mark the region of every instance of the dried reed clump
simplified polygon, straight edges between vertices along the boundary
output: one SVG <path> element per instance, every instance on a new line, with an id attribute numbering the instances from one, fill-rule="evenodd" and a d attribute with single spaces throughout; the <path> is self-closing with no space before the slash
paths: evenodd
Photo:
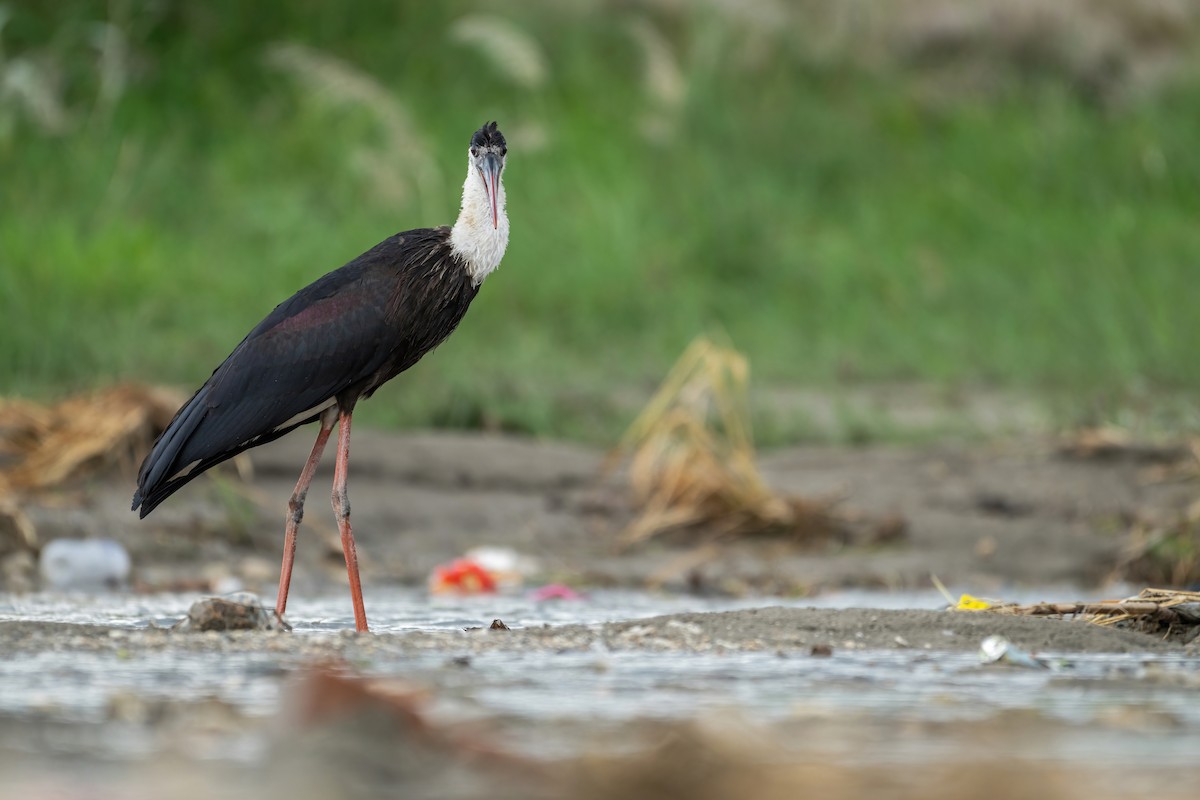
<path id="1" fill-rule="evenodd" d="M 748 362 L 739 352 L 702 338 L 692 343 L 671 370 L 663 384 L 630 428 L 613 455 L 630 454 L 629 478 L 638 515 L 620 537 L 626 546 L 671 531 L 694 529 L 715 536 L 741 536 L 767 533 L 786 534 L 802 540 L 823 539 L 838 531 L 839 525 L 830 512 L 831 501 L 816 501 L 778 494 L 767 486 L 756 466 L 747 405 Z"/>
<path id="2" fill-rule="evenodd" d="M 1200 627 L 1200 592 L 1146 588 L 1135 597 L 1122 601 L 1120 611 L 1095 620 L 1097 623 L 1135 629 L 1143 632 L 1168 636 L 1182 633 L 1184 638 L 1194 640 Z"/>
<path id="3" fill-rule="evenodd" d="M 435 205 L 441 201 L 442 178 L 430 150 L 401 101 L 378 80 L 341 59 L 297 43 L 280 43 L 268 47 L 264 58 L 267 64 L 293 77 L 304 91 L 315 100 L 336 108 L 354 107 L 376 120 L 382 144 L 363 143 L 351 153 L 351 164 L 382 200 L 396 204 L 408 203 L 413 187 L 424 202 Z"/>
<path id="4" fill-rule="evenodd" d="M 16 492 L 52 488 L 106 466 L 117 465 L 131 468 L 170 421 L 183 399 L 179 394 L 169 390 L 126 383 L 93 393 L 74 396 L 50 407 L 19 400 L 0 400 L 0 496 Z"/>
<path id="5" fill-rule="evenodd" d="M 991 603 L 982 608 L 959 608 L 970 613 L 994 613 L 1017 616 L 1033 616 L 1078 619 L 1100 625 L 1111 625 L 1189 642 L 1200 635 L 1200 592 L 1152 588 L 1142 590 L 1137 596 L 1116 600 L 1077 602 L 1045 602 L 1023 605 L 1012 603 Z"/>

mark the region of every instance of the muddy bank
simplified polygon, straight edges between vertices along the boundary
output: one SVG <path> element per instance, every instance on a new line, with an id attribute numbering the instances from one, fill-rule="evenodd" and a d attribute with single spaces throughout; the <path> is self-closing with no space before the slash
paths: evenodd
<path id="1" fill-rule="evenodd" d="M 706 550 L 678 538 L 622 550 L 615 537 L 632 516 L 622 474 L 603 474 L 603 453 L 585 447 L 475 434 L 395 434 L 374 432 L 355 441 L 352 484 L 353 518 L 366 585 L 422 584 L 433 567 L 479 544 L 509 547 L 538 559 L 540 577 L 585 586 L 659 586 L 711 593 L 807 594 L 833 587 L 911 588 L 928 586 L 930 572 L 970 592 L 985 593 L 1013 585 L 1098 585 L 1113 576 L 1132 519 L 1171 519 L 1200 494 L 1195 477 L 1171 473 L 1168 454 L 1134 451 L 1090 459 L 1064 455 L 1049 441 L 1014 441 L 1001 444 L 791 448 L 762 455 L 765 478 L 778 490 L 807 497 L 841 497 L 840 509 L 863 520 L 902 520 L 905 535 L 880 546 L 805 547 L 779 540 L 727 541 Z M 234 577 L 247 588 L 267 595 L 277 575 L 284 506 L 310 446 L 305 437 L 293 436 L 254 451 L 252 475 L 244 485 L 234 476 L 196 481 L 143 522 L 128 512 L 131 481 L 115 474 L 25 504 L 42 542 L 64 536 L 110 536 L 129 548 L 140 577 L 153 586 L 183 579 Z M 310 494 L 300 542 L 295 592 L 311 592 L 344 580 L 332 517 L 322 486 L 332 478 L 327 464 Z"/>

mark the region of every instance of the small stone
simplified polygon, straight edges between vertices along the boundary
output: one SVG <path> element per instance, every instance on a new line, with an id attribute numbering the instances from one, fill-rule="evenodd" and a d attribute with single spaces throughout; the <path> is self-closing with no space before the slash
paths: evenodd
<path id="1" fill-rule="evenodd" d="M 187 617 L 175 625 L 172 630 L 186 632 L 216 632 L 240 630 L 274 631 L 279 630 L 291 630 L 290 626 L 273 612 L 265 609 L 257 596 L 244 592 L 221 597 L 208 598 L 198 601 L 191 606 Z"/>
<path id="2" fill-rule="evenodd" d="M 833 647 L 828 644 L 814 644 L 810 650 L 810 655 L 814 657 L 830 657 L 833 653 Z"/>

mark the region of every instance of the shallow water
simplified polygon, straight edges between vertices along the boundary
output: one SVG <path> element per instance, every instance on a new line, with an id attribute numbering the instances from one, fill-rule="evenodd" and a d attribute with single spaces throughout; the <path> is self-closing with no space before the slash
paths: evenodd
<path id="1" fill-rule="evenodd" d="M 890 592 L 856 590 L 826 593 L 815 597 L 779 598 L 775 597 L 715 598 L 621 590 L 604 590 L 587 593 L 582 601 L 535 601 L 526 594 L 458 595 L 430 595 L 423 590 L 374 588 L 365 593 L 369 620 L 374 633 L 454 629 L 488 624 L 498 617 L 514 628 L 547 624 L 596 623 L 686 612 L 710 612 L 775 606 L 825 608 L 936 609 L 945 607 L 946 599 L 935 590 Z M 110 627 L 137 628 L 171 625 L 181 619 L 199 596 L 195 593 L 142 595 L 127 593 L 78 594 L 45 592 L 19 595 L 0 594 L 0 619 L 102 625 Z M 355 626 L 348 593 L 336 593 L 309 598 L 293 592 L 286 617 L 296 632 L 340 631 Z M 1064 588 L 1003 590 L 1005 601 L 1030 602 L 1063 597 L 1085 601 L 1130 594 L 1119 588 L 1090 593 Z"/>
<path id="2" fill-rule="evenodd" d="M 1195 703 L 1195 681 L 1171 679 L 1200 673 L 1200 658 L 1177 655 L 1041 654 L 1061 663 L 1059 669 L 1042 671 L 981 665 L 977 654 L 931 650 L 868 651 L 835 646 L 834 658 L 764 652 L 701 653 L 591 650 L 478 653 L 464 666 L 452 666 L 457 649 L 373 658 L 356 666 L 370 674 L 435 684 L 441 713 L 453 718 L 496 718 L 536 723 L 584 721 L 595 729 L 637 718 L 684 718 L 731 709 L 752 720 L 766 722 L 867 718 L 890 722 L 947 723 L 984 719 L 1009 710 L 1026 709 L 1065 725 L 1071 733 L 1018 746 L 1013 756 L 1135 764 L 1151 756 L 1160 765 L 1191 766 L 1200 750 L 1200 704 Z M 9 654 L 0 667 L 0 714 L 31 715 L 78 723 L 105 723 L 113 696 L 123 693 L 174 701 L 217 697 L 254 717 L 276 714 L 285 695 L 285 678 L 303 657 L 285 652 L 210 652 L 161 648 L 132 653 L 82 648 L 65 641 L 61 647 Z M 420 591 L 376 590 L 369 595 L 369 614 L 376 633 L 486 626 L 496 617 L 515 627 L 631 619 L 685 611 L 716 611 L 772 605 L 890 608 L 940 608 L 945 602 L 938 593 L 842 593 L 814 599 L 708 599 L 630 592 L 595 592 L 582 601 L 537 602 L 523 596 L 429 597 Z M 122 629 L 169 625 L 184 615 L 195 595 L 34 595 L 0 597 L 0 619 L 98 624 Z M 287 616 L 300 637 L 335 637 L 353 626 L 347 597 L 295 598 Z M 927 735 L 873 742 L 871 758 L 900 760 L 970 754 L 973 744 Z M 535 724 L 516 727 L 513 744 L 545 754 L 568 753 L 577 744 L 568 738 L 548 741 Z M 133 736 L 103 742 L 110 755 L 132 755 L 153 749 L 153 742 Z M 832 740 L 808 744 L 851 759 L 857 743 Z M 1080 594 L 1048 591 L 1005 593 L 1021 601 Z"/>

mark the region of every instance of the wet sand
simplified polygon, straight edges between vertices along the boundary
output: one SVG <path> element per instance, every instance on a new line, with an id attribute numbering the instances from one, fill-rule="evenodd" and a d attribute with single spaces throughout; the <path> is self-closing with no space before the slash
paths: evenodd
<path id="1" fill-rule="evenodd" d="M 62 649 L 123 651 L 168 648 L 182 652 L 247 650 L 285 652 L 313 659 L 372 657 L 386 652 L 398 656 L 409 651 L 481 652 L 586 650 L 599 647 L 606 651 L 753 652 L 808 652 L 815 646 L 854 650 L 934 650 L 942 652 L 975 652 L 986 636 L 1002 635 L 1027 650 L 1063 653 L 1191 653 L 1196 649 L 1153 635 L 1071 620 L 1011 616 L 979 612 L 855 609 L 817 609 L 768 607 L 737 611 L 676 614 L 596 625 L 568 625 L 492 630 L 484 625 L 464 631 L 416 631 L 399 634 L 355 634 L 349 629 L 341 635 L 316 637 L 284 633 L 241 631 L 187 634 L 164 629 L 109 628 L 93 625 L 0 620 L 0 649 L 9 653 Z"/>

